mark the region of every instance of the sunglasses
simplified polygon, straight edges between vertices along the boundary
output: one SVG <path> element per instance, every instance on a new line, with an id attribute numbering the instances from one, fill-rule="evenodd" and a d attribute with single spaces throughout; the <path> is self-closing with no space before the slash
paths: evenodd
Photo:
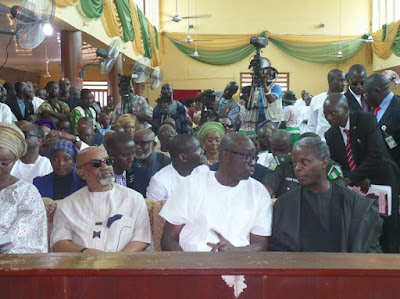
<path id="1" fill-rule="evenodd" d="M 249 163 L 251 162 L 255 164 L 257 162 L 258 158 L 258 156 L 255 156 L 242 153 L 227 149 L 224 150 L 230 152 L 231 152 L 231 153 L 239 155 L 243 157 L 243 161 L 248 164 Z"/>
<path id="2" fill-rule="evenodd" d="M 231 124 L 223 124 L 221 125 L 225 128 L 233 128 L 233 125 Z"/>
<path id="3" fill-rule="evenodd" d="M 114 161 L 115 160 L 111 157 L 107 157 L 101 160 L 92 160 L 80 166 L 81 167 L 82 167 L 88 164 L 92 164 L 94 168 L 100 168 L 103 162 L 108 166 L 112 166 Z"/>

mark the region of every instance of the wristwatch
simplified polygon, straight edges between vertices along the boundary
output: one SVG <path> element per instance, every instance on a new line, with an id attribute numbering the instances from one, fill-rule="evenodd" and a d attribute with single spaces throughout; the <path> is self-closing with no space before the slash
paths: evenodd
<path id="1" fill-rule="evenodd" d="M 75 140 L 72 142 L 75 144 L 81 141 L 82 140 L 78 137 L 80 136 L 75 136 Z"/>

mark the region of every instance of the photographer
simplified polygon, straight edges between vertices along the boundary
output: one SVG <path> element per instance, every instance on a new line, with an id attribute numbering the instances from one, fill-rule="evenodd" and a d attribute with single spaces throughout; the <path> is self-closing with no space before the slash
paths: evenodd
<path id="1" fill-rule="evenodd" d="M 275 83 L 278 77 L 278 72 L 275 68 L 271 67 L 265 68 L 265 73 L 262 77 L 262 80 L 265 97 L 267 100 L 267 108 L 269 109 L 264 110 L 265 116 L 265 120 L 271 120 L 277 129 L 278 124 L 283 120 L 282 103 L 282 90 L 280 85 Z M 260 119 L 259 117 L 259 122 L 261 122 Z"/>
<path id="2" fill-rule="evenodd" d="M 122 98 L 121 102 L 116 105 L 114 115 L 114 122 L 122 115 L 128 113 L 132 114 L 138 118 L 140 124 L 140 128 L 146 128 L 150 127 L 151 117 L 150 111 L 150 107 L 145 98 L 137 95 L 132 95 L 134 90 L 130 83 L 132 77 L 125 75 L 124 76 L 120 76 L 119 89 L 120 94 Z"/>
<path id="3" fill-rule="evenodd" d="M 188 127 L 185 107 L 179 102 L 173 100 L 173 90 L 172 85 L 168 84 L 164 84 L 161 89 L 161 95 L 159 99 L 157 99 L 157 104 L 153 112 L 153 131 L 157 134 L 158 130 L 165 119 L 169 117 L 174 119 L 176 123 L 176 130 L 178 134 L 188 133 Z"/>
<path id="4" fill-rule="evenodd" d="M 239 88 L 238 84 L 233 81 L 228 83 L 225 88 L 223 92 L 214 91 L 214 93 L 216 96 L 216 101 L 214 105 L 214 109 L 220 118 L 226 117 L 230 118 L 231 122 L 235 127 L 238 120 L 240 110 L 239 106 L 235 100 L 234 101 L 233 95 L 236 94 Z"/>

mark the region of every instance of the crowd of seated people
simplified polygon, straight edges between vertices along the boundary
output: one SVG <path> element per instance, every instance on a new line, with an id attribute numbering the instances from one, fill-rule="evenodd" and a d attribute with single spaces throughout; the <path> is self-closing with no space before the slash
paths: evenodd
<path id="1" fill-rule="evenodd" d="M 349 71 L 348 89 L 344 94 L 343 72 L 335 69 L 328 73 L 329 90 L 313 98 L 306 90 L 298 101 L 293 92 L 284 92 L 267 76 L 263 78 L 265 95 L 261 110 L 250 109 L 251 89 L 243 88 L 241 98 L 246 100 L 237 105 L 235 96 L 239 88 L 237 82 L 229 82 L 224 91 L 215 93 L 214 117 L 195 117 L 200 113 L 202 92 L 185 106 L 173 99 L 173 88 L 169 83 L 163 86 L 152 116 L 149 102 L 139 96 L 132 96 L 127 103 L 114 106 L 108 103 L 101 112 L 94 104 L 94 95 L 89 89 L 83 89 L 78 96 L 71 94 L 71 82 L 66 78 L 47 83 L 45 90 L 35 90 L 30 82 L 6 83 L 0 86 L 1 99 L 0 114 L 0 253 L 78 252 L 85 253 L 153 250 L 153 233 L 147 205 L 161 203 L 160 218 L 164 224 L 162 236 L 159 242 L 163 251 L 266 251 L 396 253 L 400 251 L 399 191 L 400 169 L 400 99 L 390 91 L 388 79 L 378 73 L 368 77 L 363 66 L 354 64 Z M 382 210 L 377 201 L 366 196 L 372 184 L 391 186 L 392 206 Z M 53 224 L 49 227 L 43 198 L 50 198 L 56 205 Z M 259 119 L 254 119 L 254 110 L 259 114 Z M 277 114 L 284 116 L 278 121 Z"/>

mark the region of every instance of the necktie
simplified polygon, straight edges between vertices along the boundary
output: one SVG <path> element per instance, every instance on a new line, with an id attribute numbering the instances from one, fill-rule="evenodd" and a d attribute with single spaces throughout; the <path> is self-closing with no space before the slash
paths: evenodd
<path id="1" fill-rule="evenodd" d="M 368 112 L 369 108 L 365 98 L 361 95 L 361 105 L 364 112 Z"/>
<path id="2" fill-rule="evenodd" d="M 380 108 L 379 106 L 375 108 L 374 112 L 373 112 L 375 116 L 376 116 L 379 110 L 381 110 L 381 106 Z"/>
<path id="3" fill-rule="evenodd" d="M 353 155 L 350 142 L 350 132 L 348 129 L 344 129 L 344 133 L 345 132 L 347 136 L 346 153 L 348 161 L 349 167 L 351 171 L 355 171 L 356 170 L 356 166 Z"/>

